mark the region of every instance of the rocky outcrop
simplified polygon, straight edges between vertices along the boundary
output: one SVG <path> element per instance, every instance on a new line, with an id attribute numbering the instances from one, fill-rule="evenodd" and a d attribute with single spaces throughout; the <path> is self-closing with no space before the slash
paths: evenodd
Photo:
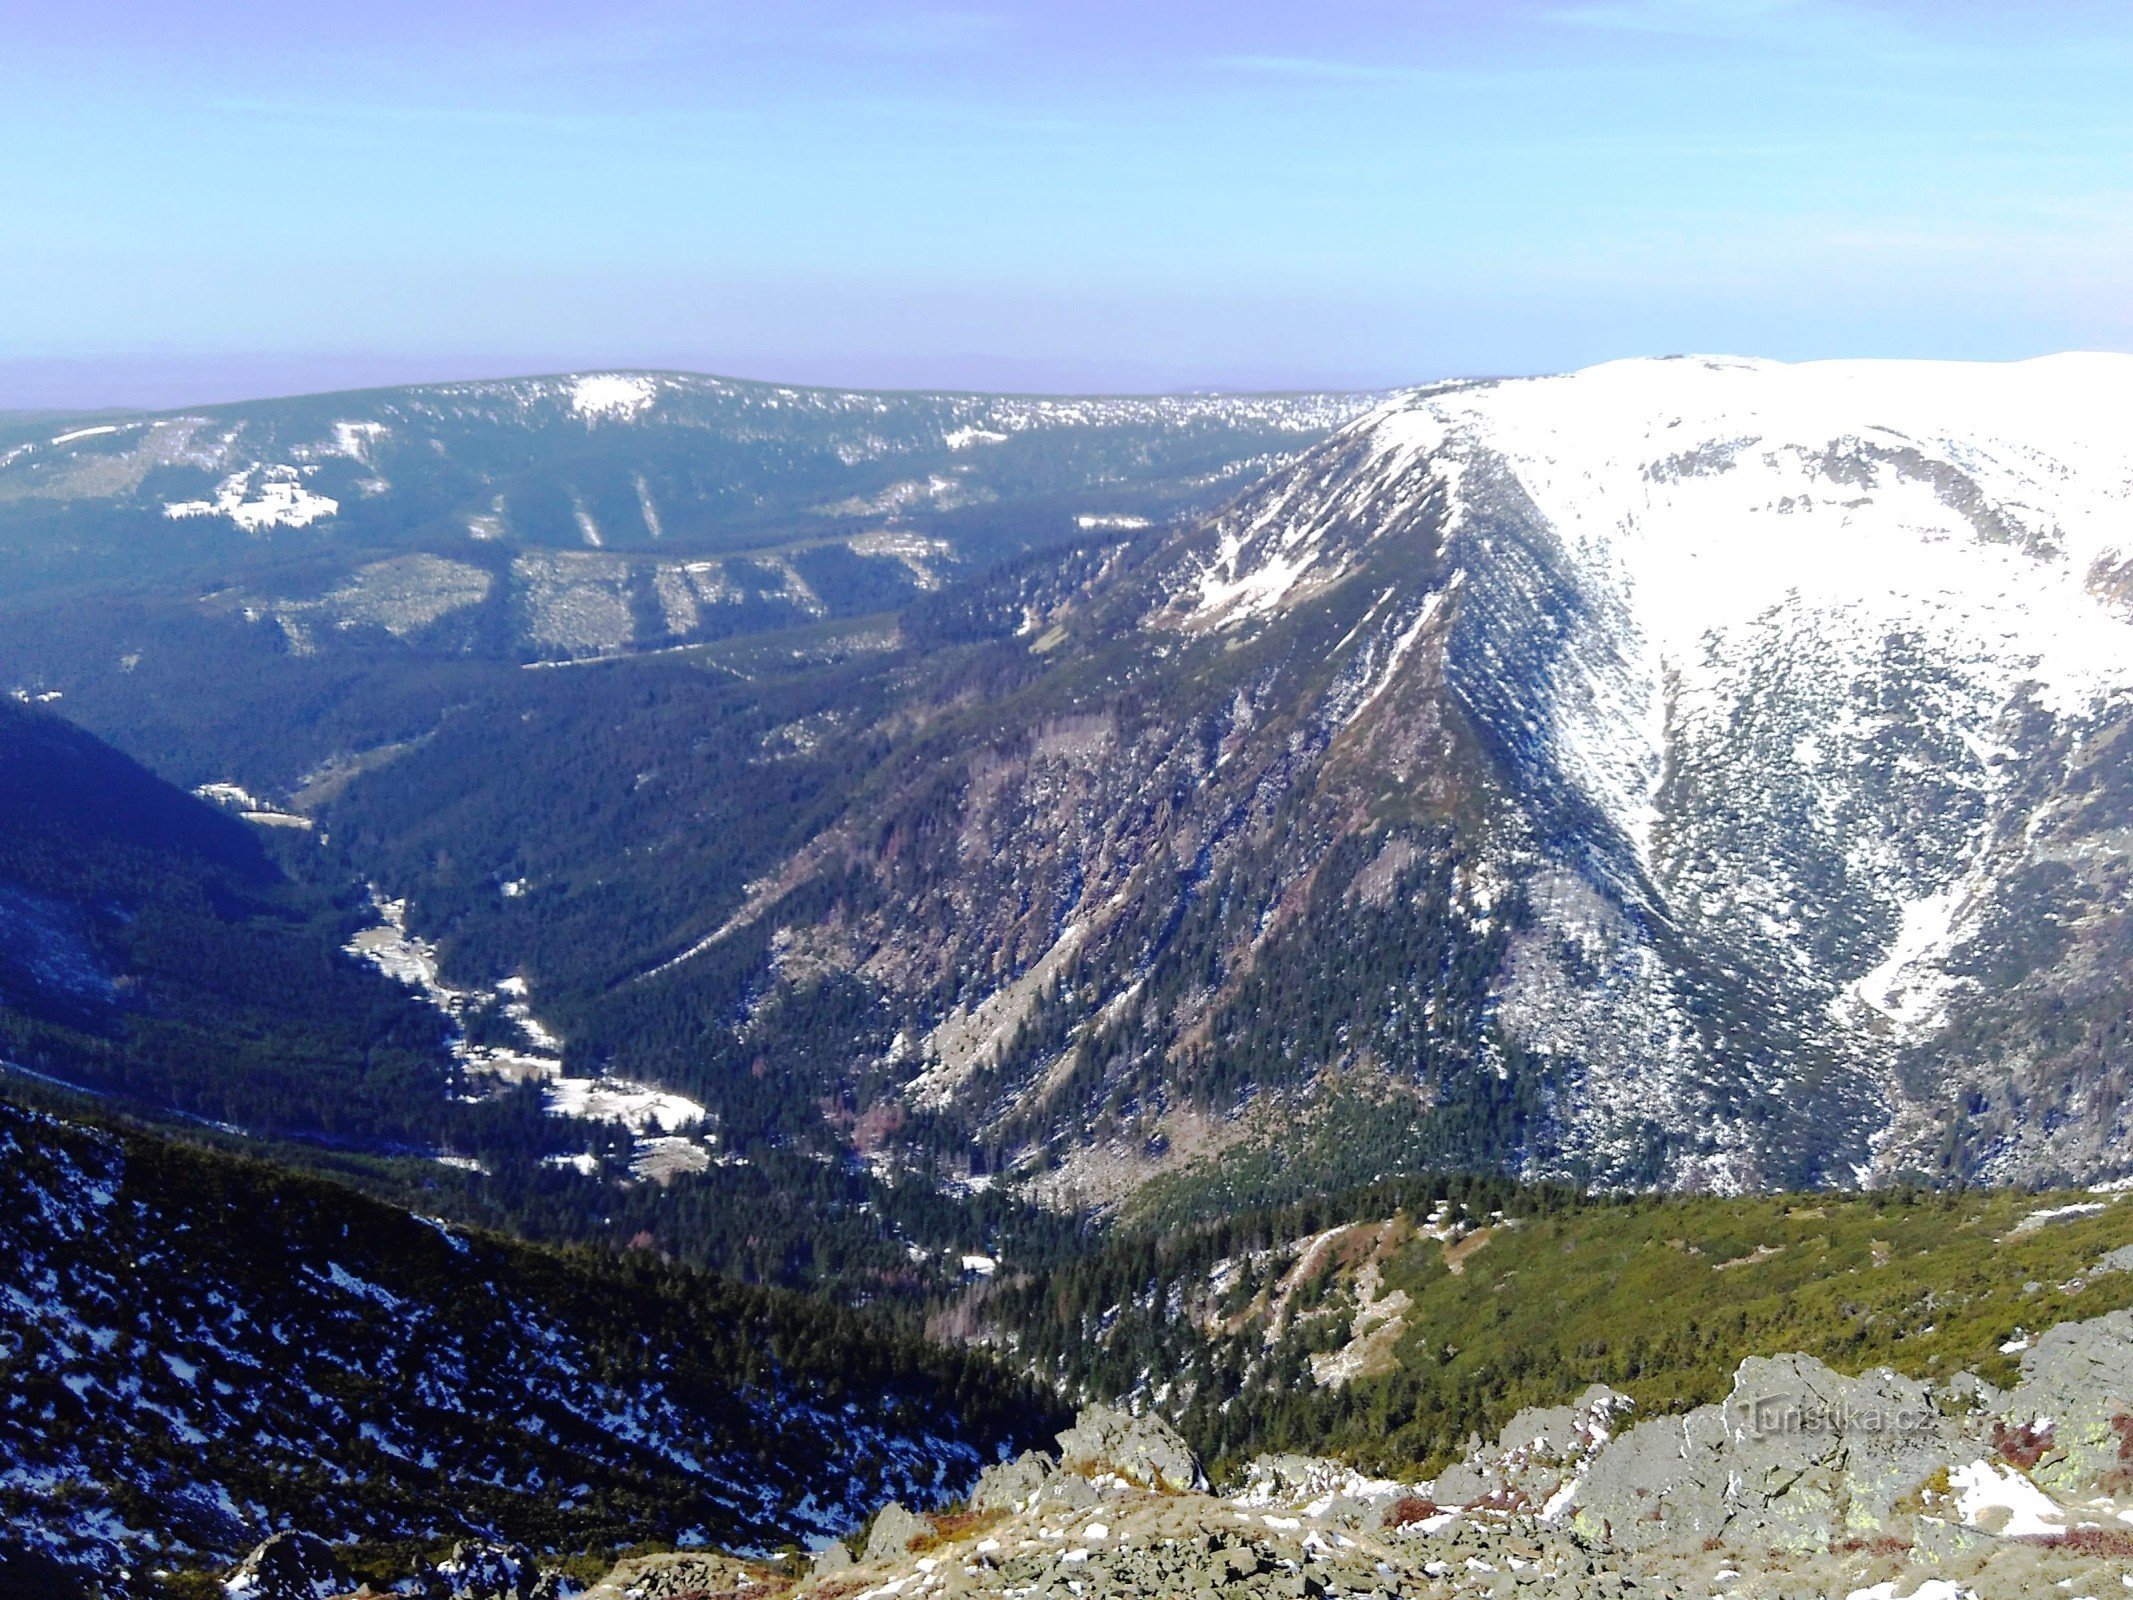
<path id="1" fill-rule="evenodd" d="M 463 1541 L 455 1544 L 448 1558 L 437 1566 L 437 1576 L 445 1584 L 452 1600 L 556 1600 L 560 1587 L 557 1573 L 543 1571 L 533 1553 L 522 1545 Z"/>
<path id="2" fill-rule="evenodd" d="M 831 1540 L 813 1553 L 810 1562 L 810 1573 L 815 1576 L 825 1576 L 849 1570 L 855 1563 L 851 1550 L 843 1541 Z"/>
<path id="3" fill-rule="evenodd" d="M 1800 1550 L 1822 1549 L 1835 1537 L 1885 1535 L 1902 1502 L 1960 1454 L 1966 1424 L 1943 1408 L 1943 1397 L 1924 1384 L 1883 1370 L 1847 1379 L 1810 1357 L 1792 1355 L 1743 1361 L 1726 1402 L 1635 1426 L 1597 1456 L 1573 1494 L 1578 1528 L 1626 1545 L 1719 1538 L 1751 1545 Z"/>
<path id="4" fill-rule="evenodd" d="M 1135 1415 L 1101 1404 L 1083 1408 L 1072 1427 L 1058 1434 L 1059 1458 L 1033 1450 L 984 1470 L 969 1496 L 971 1510 L 981 1513 L 1015 1512 L 1040 1503 L 1056 1510 L 1081 1510 L 1100 1499 L 1090 1480 L 1114 1480 L 1144 1488 L 1177 1492 L 1206 1489 L 1207 1481 L 1199 1459 L 1175 1428 L 1158 1414 Z"/>
<path id="5" fill-rule="evenodd" d="M 2037 1451 L 2028 1473 L 2042 1488 L 2069 1500 L 2102 1483 L 2115 1488 L 2133 1487 L 2133 1311 L 2120 1310 L 2085 1322 L 2059 1324 L 2040 1335 L 2021 1358 L 2022 1380 L 2003 1405 L 2006 1427 L 2001 1438 L 2027 1437 L 2016 1449 Z"/>
<path id="6" fill-rule="evenodd" d="M 1564 1509 L 1581 1476 L 1613 1436 L 1617 1419 L 1633 1408 L 1628 1397 L 1601 1385 L 1593 1385 L 1572 1405 L 1522 1410 L 1506 1425 L 1494 1446 L 1474 1450 L 1467 1460 L 1445 1471 L 1432 1486 L 1435 1499 L 1450 1505 L 1486 1504 L 1503 1510 L 1536 1511 L 1551 1517 Z"/>
<path id="7" fill-rule="evenodd" d="M 2133 1487 L 2133 1312 L 2053 1327 L 2023 1354 L 2021 1384 L 2004 1394 L 1966 1372 L 1936 1386 L 1882 1369 L 1848 1378 L 1801 1354 L 1743 1361 L 1726 1402 L 1639 1424 L 1593 1453 L 1558 1493 L 1580 1532 L 1615 1547 L 1642 1548 L 1710 1539 L 1741 1547 L 1816 1551 L 1844 1539 L 1887 1540 L 1944 1550 L 1961 1548 L 1978 1533 L 2044 1538 L 2124 1537 L 2124 1501 Z M 1440 1476 L 1433 1491 L 1440 1501 L 1473 1506 L 1510 1505 L 1515 1486 L 1500 1454 L 1474 1459 Z M 1528 1418 L 1506 1429 L 1506 1444 L 1523 1435 Z"/>
<path id="8" fill-rule="evenodd" d="M 354 1581 L 323 1539 L 301 1531 L 284 1531 L 270 1536 L 251 1551 L 224 1583 L 230 1600 L 326 1600 L 349 1592 Z"/>
<path id="9" fill-rule="evenodd" d="M 1197 1456 L 1168 1422 L 1152 1414 L 1133 1416 L 1101 1404 L 1083 1409 L 1073 1427 L 1057 1435 L 1063 1466 L 1080 1473 L 1109 1472 L 1137 1486 L 1181 1491 L 1206 1489 L 1207 1481 Z"/>
<path id="10" fill-rule="evenodd" d="M 1396 1595 L 1445 1600 L 1699 1600 L 1722 1594 L 1746 1600 L 1893 1600 L 2030 1600 L 2034 1596 L 2118 1594 L 2133 1539 L 2045 1542 L 1998 1538 L 1954 1528 L 1930 1549 L 1896 1540 L 1834 1540 L 1816 1549 L 1769 1549 L 1716 1540 L 1625 1549 L 1532 1516 L 1489 1510 L 1441 1510 L 1418 1495 L 1395 1500 L 1381 1523 L 1359 1517 L 1327 1491 L 1339 1480 L 1330 1463 L 1267 1457 L 1254 1495 L 1223 1497 L 1136 1488 L 1106 1473 L 1100 1482 L 1060 1474 L 1090 1491 L 1095 1503 L 1065 1515 L 1043 1490 L 1016 1513 L 940 1525 L 923 1553 L 885 1559 L 796 1587 L 790 1600 L 855 1600 L 859 1596 L 949 1595 L 998 1600 L 1389 1600 Z"/>
<path id="11" fill-rule="evenodd" d="M 705 1552 L 684 1552 L 636 1557 L 617 1564 L 602 1581 L 584 1594 L 581 1600 L 720 1600 L 724 1597 L 762 1591 L 760 1575 L 750 1571 L 746 1564 L 729 1556 Z"/>
<path id="12" fill-rule="evenodd" d="M 1023 1508 L 1058 1471 L 1058 1463 L 1043 1452 L 1032 1450 L 988 1468 L 981 1474 L 970 1496 L 971 1509 L 978 1512 L 1013 1511 Z"/>
<path id="13" fill-rule="evenodd" d="M 870 1529 L 864 1553 L 864 1560 L 876 1561 L 908 1552 L 914 1542 L 930 1531 L 930 1524 L 897 1502 L 891 1501 L 877 1514 Z"/>

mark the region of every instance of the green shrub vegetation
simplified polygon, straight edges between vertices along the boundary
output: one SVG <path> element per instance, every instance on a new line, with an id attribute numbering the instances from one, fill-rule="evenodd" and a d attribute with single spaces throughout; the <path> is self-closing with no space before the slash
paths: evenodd
<path id="1" fill-rule="evenodd" d="M 1235 1464 L 1264 1449 L 1332 1453 L 1374 1470 L 1432 1470 L 1524 1406 L 1561 1402 L 1600 1382 L 1627 1392 L 1646 1416 L 1722 1399 L 1741 1358 L 1800 1350 L 1847 1372 L 1883 1365 L 1929 1379 L 1968 1369 L 2004 1386 L 2014 1380 L 2019 1356 L 2000 1347 L 2056 1324 L 2133 1304 L 2133 1273 L 2093 1270 L 2105 1253 L 2133 1241 L 2133 1203 L 2098 1195 L 1906 1191 L 1737 1198 L 1589 1198 L 1487 1178 L 1413 1180 L 1183 1230 L 1137 1230 L 1049 1276 L 993 1295 L 985 1312 L 1034 1370 L 1062 1372 L 1089 1392 L 1154 1396 L 1213 1461 Z M 1380 1325 L 1394 1296 L 1408 1301 L 1363 1374 L 1336 1388 L 1314 1381 L 1310 1359 Z M 1455 1244 L 1423 1231 L 1441 1206 L 1463 1228 Z M 1307 1244 L 1331 1231 L 1317 1271 L 1295 1278 Z M 2026 1226 L 2037 1213 L 2075 1205 L 2099 1208 Z M 1357 1291 L 1366 1275 L 1374 1278 L 1371 1310 Z M 1286 1315 L 1274 1314 L 1286 1281 Z"/>

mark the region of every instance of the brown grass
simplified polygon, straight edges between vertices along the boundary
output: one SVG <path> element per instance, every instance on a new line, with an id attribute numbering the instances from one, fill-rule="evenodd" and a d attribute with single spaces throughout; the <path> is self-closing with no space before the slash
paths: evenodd
<path id="1" fill-rule="evenodd" d="M 2033 1422 L 2018 1429 L 2011 1428 L 2003 1421 L 1995 1421 L 1993 1429 L 1993 1445 L 2004 1461 L 2025 1471 L 2033 1469 L 2052 1448 L 2054 1443 L 2052 1431 Z"/>
<path id="2" fill-rule="evenodd" d="M 2085 1528 L 2047 1535 L 2024 1538 L 2020 1542 L 2097 1558 L 2133 1559 L 2133 1530 L 2094 1528 Z"/>
<path id="3" fill-rule="evenodd" d="M 998 1525 L 1006 1519 L 1007 1513 L 1003 1510 L 940 1513 L 931 1517 L 929 1530 L 914 1540 L 910 1549 L 916 1554 L 923 1554 L 955 1542 L 978 1535 Z"/>
<path id="4" fill-rule="evenodd" d="M 1382 1525 L 1388 1531 L 1424 1521 L 1441 1514 L 1441 1508 L 1434 1502 L 1426 1498 L 1415 1496 L 1406 1496 L 1394 1502 L 1385 1514 Z"/>

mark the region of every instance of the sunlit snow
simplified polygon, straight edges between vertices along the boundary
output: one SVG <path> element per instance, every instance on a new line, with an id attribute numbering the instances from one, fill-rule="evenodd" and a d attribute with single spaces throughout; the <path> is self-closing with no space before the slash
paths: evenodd
<path id="1" fill-rule="evenodd" d="M 452 1048 L 465 1070 L 507 1083 L 537 1083 L 542 1089 L 544 1108 L 551 1115 L 620 1123 L 644 1140 L 648 1157 L 663 1136 L 675 1136 L 703 1125 L 709 1116 L 704 1106 L 684 1096 L 627 1079 L 567 1076 L 560 1056 L 564 1042 L 532 1014 L 525 979 L 513 976 L 496 984 L 495 1000 L 526 1041 L 526 1049 L 470 1043 L 456 1025 L 488 999 L 447 985 L 440 979 L 436 947 L 407 930 L 405 901 L 379 898 L 374 902 L 380 921 L 351 940 L 348 951 L 422 994 L 455 1024 Z M 656 1164 L 660 1171 L 701 1170 L 710 1160 L 694 1163 L 663 1144 Z"/>
<path id="2" fill-rule="evenodd" d="M 585 417 L 631 420 L 650 408 L 658 396 L 657 380 L 644 376 L 620 374 L 597 374 L 576 377 L 570 381 L 569 395 L 572 412 Z"/>
<path id="3" fill-rule="evenodd" d="M 284 465 L 262 465 L 234 473 L 221 481 L 212 498 L 164 503 L 164 516 L 173 519 L 224 515 L 246 532 L 254 533 L 278 526 L 301 527 L 339 513 L 338 501 L 305 489 L 298 468 Z"/>

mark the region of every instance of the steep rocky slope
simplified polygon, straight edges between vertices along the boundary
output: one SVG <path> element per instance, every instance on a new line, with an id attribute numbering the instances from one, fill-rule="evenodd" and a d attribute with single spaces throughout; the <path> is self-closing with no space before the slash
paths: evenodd
<path id="1" fill-rule="evenodd" d="M 643 981 L 678 985 L 736 941 L 760 937 L 749 1016 L 835 978 L 880 996 L 888 1016 L 850 1052 L 854 1093 L 953 1118 L 1059 1198 L 1115 1199 L 1174 1154 L 1250 1139 L 1255 1098 L 1288 1143 L 1361 1097 L 1405 1159 L 1498 1159 L 1529 1175 L 1736 1189 L 1926 1175 L 2115 1176 L 2125 1159 L 2128 775 L 2118 749 L 2132 702 L 2133 360 L 2070 356 L 2010 367 L 1630 362 L 1558 379 L 1445 386 L 1387 404 L 1192 532 L 1113 549 L 1099 568 L 1047 593 L 998 586 L 991 615 L 998 662 L 983 691 L 943 682 L 844 812 L 693 949 Z M 1362 1114 L 1305 1164 L 1353 1152 Z"/>
<path id="2" fill-rule="evenodd" d="M 120 1591 L 146 1590 L 148 1570 L 228 1564 L 267 1528 L 292 1527 L 332 1540 L 421 1548 L 460 1535 L 527 1538 L 551 1550 L 676 1539 L 756 1549 L 849 1527 L 885 1495 L 939 1499 L 1048 1418 L 1047 1402 L 987 1363 L 918 1344 L 819 1304 L 680 1271 L 649 1257 L 560 1256 L 448 1228 L 316 1181 L 150 1139 L 72 1124 L 0 1103 L 0 1376 L 0 1516 L 8 1545 L 99 1574 Z"/>
<path id="3" fill-rule="evenodd" d="M 572 1075 L 664 1084 L 704 1106 L 741 1156 L 859 1164 L 956 1202 L 1002 1186 L 1061 1209 L 1124 1205 L 1151 1178 L 1191 1167 L 1207 1205 L 1273 1200 L 1404 1168 L 1497 1165 L 1530 1178 L 1741 1190 L 1928 1179 L 2089 1179 L 2119 1175 L 2125 1158 L 2129 362 L 2088 356 L 2005 367 L 1638 361 L 1555 379 L 1437 386 L 1387 402 L 1197 524 L 1096 527 L 908 605 L 892 624 L 821 627 L 523 673 L 495 662 L 282 656 L 215 689 L 206 712 L 135 688 L 83 689 L 85 708 L 185 763 L 219 751 L 304 808 L 339 860 L 405 901 L 447 982 L 470 992 L 521 981 Z M 829 452 L 857 423 L 826 397 L 698 392 L 677 379 L 641 406 L 579 407 L 570 384 L 452 400 L 606 448 L 625 429 L 667 429 L 678 461 L 743 416 Z M 1043 406 L 1011 428 L 1019 402 L 917 399 L 865 414 L 898 449 L 965 454 L 965 426 L 1037 441 Z M 1333 417 L 1304 409 L 1258 416 L 1300 446 Z M 1130 429 L 1193 432 L 1193 406 L 1151 406 Z M 741 468 L 782 516 L 778 450 Z"/>

